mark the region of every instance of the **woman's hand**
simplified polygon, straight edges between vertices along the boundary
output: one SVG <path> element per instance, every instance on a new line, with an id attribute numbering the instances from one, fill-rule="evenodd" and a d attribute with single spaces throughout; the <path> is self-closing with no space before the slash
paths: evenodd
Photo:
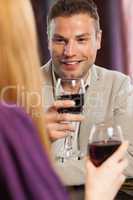
<path id="1" fill-rule="evenodd" d="M 87 160 L 87 169 L 86 188 L 86 200 L 113 200 L 121 186 L 125 180 L 125 178 L 124 171 L 128 164 L 128 162 L 126 158 L 125 159 L 125 154 L 128 147 L 128 143 L 126 140 L 118 149 L 118 150 L 109 157 L 101 166 L 97 167 L 94 166 L 90 160 Z"/>

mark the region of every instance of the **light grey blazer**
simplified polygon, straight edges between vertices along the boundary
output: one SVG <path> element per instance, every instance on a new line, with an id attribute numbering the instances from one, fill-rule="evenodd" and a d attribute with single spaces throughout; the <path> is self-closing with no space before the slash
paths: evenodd
<path id="1" fill-rule="evenodd" d="M 90 133 L 90 129 L 94 123 L 97 123 L 102 121 L 106 121 L 112 118 L 120 125 L 122 126 L 125 139 L 129 140 L 130 144 L 128 151 L 129 165 L 128 169 L 126 171 L 127 176 L 133 177 L 133 113 L 132 115 L 133 105 L 132 107 L 133 100 L 129 101 L 130 97 L 129 96 L 131 92 L 131 86 L 129 80 L 127 76 L 119 72 L 108 70 L 98 66 L 93 65 L 91 69 L 91 80 L 90 85 L 87 90 L 85 96 L 85 105 L 84 109 L 85 121 L 81 123 L 80 127 L 79 136 L 79 145 L 82 152 L 86 152 L 87 149 L 88 139 Z M 75 161 L 68 161 L 64 163 L 55 163 L 57 171 L 66 185 L 77 185 L 84 184 L 85 180 L 85 160 L 77 160 Z M 51 60 L 46 65 L 42 67 L 42 69 L 44 76 L 45 85 L 44 94 L 44 100 L 46 109 L 52 104 L 54 100 L 53 89 L 53 83 L 51 71 Z"/>

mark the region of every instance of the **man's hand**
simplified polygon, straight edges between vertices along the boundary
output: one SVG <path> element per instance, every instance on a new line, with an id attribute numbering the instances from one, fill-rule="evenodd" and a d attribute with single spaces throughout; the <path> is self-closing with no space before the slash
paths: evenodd
<path id="1" fill-rule="evenodd" d="M 75 105 L 75 102 L 70 100 L 58 100 L 53 103 L 53 104 L 48 110 L 45 116 L 46 128 L 50 138 L 53 141 L 58 139 L 61 138 L 65 137 L 70 131 L 73 132 L 75 131 L 75 129 L 70 122 L 75 121 L 81 122 L 84 118 L 83 115 L 79 114 L 60 113 L 57 111 L 61 108 L 66 108 L 71 107 Z"/>

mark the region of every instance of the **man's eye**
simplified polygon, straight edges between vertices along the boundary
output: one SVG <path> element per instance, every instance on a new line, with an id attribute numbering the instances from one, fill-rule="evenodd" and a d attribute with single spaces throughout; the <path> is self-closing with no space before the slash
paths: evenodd
<path id="1" fill-rule="evenodd" d="M 88 41 L 88 38 L 80 38 L 79 37 L 78 42 L 82 42 L 80 43 Z"/>
<path id="2" fill-rule="evenodd" d="M 53 38 L 53 41 L 57 43 L 65 43 L 65 40 L 61 38 Z"/>

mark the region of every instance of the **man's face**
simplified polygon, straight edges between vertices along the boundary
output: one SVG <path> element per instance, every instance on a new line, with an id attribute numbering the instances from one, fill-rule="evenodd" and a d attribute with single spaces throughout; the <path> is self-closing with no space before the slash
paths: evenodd
<path id="1" fill-rule="evenodd" d="M 101 39 L 101 31 L 97 32 L 96 30 L 96 26 L 93 18 L 92 18 L 87 14 L 76 14 L 69 17 L 57 17 L 51 21 L 50 25 L 49 42 L 49 48 L 53 64 L 54 64 L 54 70 L 56 74 L 60 77 L 69 78 L 74 78 L 85 77 L 88 72 L 89 68 L 94 64 L 98 48 L 99 49 L 100 49 Z"/>

